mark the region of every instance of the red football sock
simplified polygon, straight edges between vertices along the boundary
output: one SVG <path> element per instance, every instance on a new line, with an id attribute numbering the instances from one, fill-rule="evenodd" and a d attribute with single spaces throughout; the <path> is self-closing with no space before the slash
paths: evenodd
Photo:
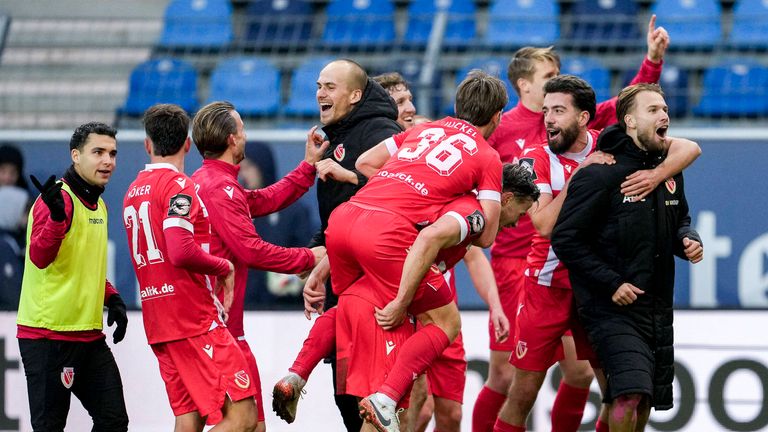
<path id="1" fill-rule="evenodd" d="M 497 419 L 493 428 L 493 432 L 525 432 L 526 430 L 525 426 L 516 426 L 503 422 L 501 419 Z"/>
<path id="2" fill-rule="evenodd" d="M 571 386 L 561 381 L 552 409 L 551 416 L 552 432 L 576 432 L 580 427 L 586 402 L 589 396 L 589 388 L 584 389 Z"/>
<path id="3" fill-rule="evenodd" d="M 335 348 L 336 316 L 336 307 L 330 309 L 316 319 L 301 349 L 289 371 L 297 374 L 307 381 L 310 374 L 320 361 L 332 354 Z"/>
<path id="4" fill-rule="evenodd" d="M 474 406 L 472 417 L 472 432 L 492 432 L 496 419 L 503 404 L 506 399 L 506 395 L 497 392 L 484 385 L 478 396 Z"/>
<path id="5" fill-rule="evenodd" d="M 607 423 L 603 423 L 599 418 L 596 423 L 596 432 L 609 432 L 609 424 Z"/>
<path id="6" fill-rule="evenodd" d="M 394 400 L 399 402 L 410 388 L 414 379 L 424 371 L 450 344 L 448 337 L 442 329 L 432 323 L 418 330 L 404 343 L 392 368 L 379 391 Z"/>

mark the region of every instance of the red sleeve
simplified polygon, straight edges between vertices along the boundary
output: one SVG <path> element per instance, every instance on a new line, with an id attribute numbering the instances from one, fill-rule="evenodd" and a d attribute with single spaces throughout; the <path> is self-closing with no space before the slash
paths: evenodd
<path id="1" fill-rule="evenodd" d="M 602 102 L 597 105 L 595 118 L 590 121 L 589 128 L 599 130 L 611 125 L 617 123 L 616 112 L 617 96 L 606 101 Z M 630 83 L 630 85 L 641 83 L 658 83 L 662 72 L 663 60 L 657 64 L 645 57 L 637 74 Z"/>
<path id="2" fill-rule="evenodd" d="M 114 287 L 109 280 L 105 280 L 105 289 L 104 304 L 106 305 L 110 297 L 114 294 L 118 294 L 118 292 Z"/>
<path id="3" fill-rule="evenodd" d="M 207 253 L 195 242 L 193 233 L 181 227 L 171 227 L 163 230 L 165 241 L 167 245 L 175 245 L 167 249 L 169 260 L 174 266 L 181 267 L 192 272 L 203 274 L 218 276 L 225 276 L 229 271 L 229 266 L 226 259 L 216 257 Z"/>
<path id="4" fill-rule="evenodd" d="M 314 256 L 308 248 L 287 248 L 274 245 L 263 240 L 257 233 L 247 209 L 246 199 L 241 189 L 236 188 L 231 199 L 222 188 L 212 188 L 204 198 L 212 227 L 216 232 L 227 249 L 250 268 L 286 273 L 299 273 L 314 267 Z"/>
<path id="5" fill-rule="evenodd" d="M 45 268 L 55 260 L 62 242 L 65 237 L 71 223 L 73 211 L 73 205 L 72 200 L 69 194 L 62 190 L 61 192 L 64 199 L 66 219 L 60 222 L 53 221 L 50 217 L 50 211 L 45 203 L 38 197 L 33 206 L 33 218 L 32 231 L 29 243 L 29 255 L 30 259 L 34 265 L 41 269 Z"/>
<path id="6" fill-rule="evenodd" d="M 391 137 L 394 141 L 396 145 L 397 148 L 400 148 L 403 144 L 405 140 L 408 135 L 408 131 L 404 131 L 394 135 Z"/>
<path id="7" fill-rule="evenodd" d="M 502 189 L 502 164 L 496 151 L 489 148 L 488 152 L 491 156 L 486 158 L 486 163 L 481 172 L 481 176 L 478 183 L 478 199 L 492 199 L 500 202 L 500 196 Z M 491 196 L 495 194 L 495 198 Z"/>
<path id="8" fill-rule="evenodd" d="M 273 213 L 283 209 L 293 203 L 304 194 L 305 194 L 314 183 L 316 171 L 315 167 L 303 160 L 296 168 L 279 181 L 272 185 L 266 188 L 246 191 L 246 197 L 251 215 L 251 217 L 257 217 Z"/>

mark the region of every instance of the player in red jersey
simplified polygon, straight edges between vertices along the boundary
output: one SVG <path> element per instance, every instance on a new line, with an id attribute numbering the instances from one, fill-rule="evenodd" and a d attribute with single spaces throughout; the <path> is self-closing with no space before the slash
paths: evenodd
<path id="1" fill-rule="evenodd" d="M 403 425 L 411 425 L 415 431 L 424 431 L 434 413 L 436 429 L 447 432 L 459 430 L 462 416 L 462 405 L 467 366 L 461 331 L 454 341 L 429 367 L 414 383 L 411 394 L 408 415 L 402 418 Z M 463 258 L 477 291 L 489 307 L 489 322 L 493 329 L 494 342 L 502 342 L 508 338 L 509 330 L 509 322 L 503 311 L 494 277 L 488 259 L 479 247 L 471 247 L 466 253 Z M 407 110 L 410 93 L 403 78 L 395 74 L 386 74 L 376 78 L 385 87 L 399 105 L 401 115 L 413 117 L 412 123 L 419 124 L 431 121 L 420 116 L 414 116 Z M 376 146 L 362 155 L 356 163 L 356 168 L 367 177 L 372 177 L 398 149 L 391 141 Z M 454 275 L 452 271 L 445 271 L 444 275 L 453 293 L 453 302 L 457 301 Z"/>
<path id="2" fill-rule="evenodd" d="M 136 274 L 139 282 L 145 328 L 149 343 L 157 357 L 175 417 L 175 431 L 202 431 L 206 416 L 219 410 L 227 414 L 213 430 L 253 431 L 257 416 L 253 395 L 257 393 L 245 358 L 224 323 L 225 308 L 230 304 L 234 278 L 234 266 L 228 260 L 208 254 L 210 235 L 207 209 L 197 194 L 197 185 L 183 173 L 185 155 L 191 146 L 188 136 L 189 118 L 181 108 L 175 105 L 156 105 L 147 111 L 144 118 L 146 132 L 145 147 L 151 161 L 129 187 L 124 199 L 123 216 Z M 216 298 L 214 285 L 207 275 L 217 276 L 216 288 L 226 291 L 224 307 Z"/>
<path id="3" fill-rule="evenodd" d="M 255 359 L 245 339 L 243 324 L 243 310 L 248 268 L 255 268 L 283 273 L 300 273 L 311 269 L 324 255 L 324 248 L 287 248 L 273 245 L 263 240 L 256 232 L 251 219 L 277 211 L 288 206 L 304 194 L 313 183 L 316 171 L 314 165 L 320 158 L 328 145 L 318 138 L 312 129 L 308 135 L 305 151 L 305 160 L 282 180 L 267 188 L 256 190 L 246 190 L 237 182 L 238 164 L 243 159 L 246 142 L 246 135 L 243 122 L 233 105 L 227 102 L 213 102 L 200 109 L 193 120 L 193 135 L 196 146 L 204 159 L 202 167 L 193 174 L 192 179 L 200 185 L 199 196 L 207 203 L 212 230 L 211 254 L 231 260 L 235 267 L 234 299 L 227 323 L 229 330 L 237 340 L 250 366 L 250 370 L 258 391 L 259 430 L 264 430 L 264 416 L 259 375 Z"/>
<path id="4" fill-rule="evenodd" d="M 573 336 L 566 334 L 572 326 L 572 296 L 567 271 L 551 251 L 549 237 L 567 192 L 568 179 L 579 169 L 592 163 L 613 163 L 613 157 L 599 152 L 593 153 L 599 132 L 587 128 L 595 107 L 594 90 L 583 80 L 573 76 L 563 75 L 549 80 L 545 86 L 544 109 L 548 144 L 526 151 L 520 159 L 520 164 L 531 169 L 536 183 L 542 193 L 538 205 L 528 211 L 537 232 L 534 236 L 526 270 L 526 285 L 519 303 L 515 334 L 515 349 L 510 360 L 514 368 L 513 383 L 509 390 L 508 398 L 494 427 L 494 431 L 522 431 L 526 420 L 548 368 L 558 360 L 558 349 L 564 348 L 565 358 L 560 361 L 560 367 L 573 378 L 569 392 L 581 397 L 581 409 L 553 422 L 553 431 L 578 430 L 593 374 L 588 362 L 576 358 L 577 346 L 579 357 L 591 358 L 588 344 L 575 343 Z M 698 155 L 698 146 L 691 141 L 674 139 L 670 156 L 660 167 L 663 173 L 673 174 L 688 166 Z"/>
<path id="5" fill-rule="evenodd" d="M 499 152 L 502 162 L 517 162 L 523 150 L 546 142 L 546 132 L 542 108 L 545 82 L 560 73 L 560 57 L 552 47 L 545 48 L 525 47 L 515 53 L 508 66 L 508 78 L 520 97 L 518 105 L 504 114 L 500 125 L 487 141 Z M 491 250 L 491 261 L 503 306 L 513 328 L 518 296 L 524 285 L 524 272 L 534 230 L 530 218 L 525 216 L 514 230 L 502 230 Z M 490 432 L 503 402 L 512 377 L 512 369 L 508 359 L 513 348 L 511 336 L 505 343 L 496 343 L 491 337 L 491 349 L 488 378 L 478 397 L 473 414 L 473 432 Z M 665 29 L 655 27 L 655 15 L 650 19 L 647 35 L 647 54 L 633 82 L 657 82 L 661 74 L 663 58 L 669 43 L 669 37 Z M 648 185 L 665 180 L 658 170 L 641 171 L 626 184 L 629 194 L 648 193 L 652 190 Z M 598 130 L 616 122 L 615 115 L 616 97 L 597 104 L 594 117 L 590 121 L 589 127 Z M 569 414 L 559 412 L 560 406 L 580 405 L 580 401 L 570 402 L 571 396 L 567 391 L 568 387 L 563 387 L 563 393 L 557 392 L 559 401 L 552 413 L 552 418 L 563 418 Z M 571 382 L 570 377 L 565 377 L 564 382 Z"/>

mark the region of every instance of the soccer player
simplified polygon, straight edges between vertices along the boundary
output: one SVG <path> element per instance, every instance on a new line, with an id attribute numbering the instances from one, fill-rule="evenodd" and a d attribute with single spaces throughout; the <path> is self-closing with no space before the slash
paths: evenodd
<path id="1" fill-rule="evenodd" d="M 572 295 L 566 269 L 551 250 L 549 238 L 563 201 L 567 195 L 569 178 L 577 171 L 593 163 L 614 164 L 612 156 L 594 150 L 599 132 L 588 128 L 589 121 L 595 111 L 595 95 L 589 84 L 576 76 L 564 75 L 550 79 L 545 85 L 544 109 L 548 143 L 525 152 L 520 160 L 521 165 L 529 167 L 542 194 L 538 204 L 528 212 L 537 232 L 534 236 L 525 274 L 525 287 L 519 301 L 515 336 L 515 349 L 509 361 L 513 366 L 513 381 L 493 431 L 506 432 L 523 431 L 525 422 L 549 367 L 559 359 L 558 350 L 563 347 L 565 356 L 560 362 L 561 368 L 575 378 L 571 393 L 581 392 L 582 400 L 586 400 L 593 374 L 588 361 L 576 359 L 577 346 L 581 357 L 589 359 L 589 351 L 568 333 L 572 326 Z M 658 167 L 665 172 L 678 172 L 691 163 L 698 154 L 698 146 L 693 142 L 675 143 L 675 156 Z M 578 430 L 583 412 L 583 401 L 577 413 L 574 404 L 566 422 L 553 423 L 553 431 Z"/>
<path id="2" fill-rule="evenodd" d="M 163 104 L 153 106 L 145 112 L 144 123 L 147 137 L 143 143 L 151 161 L 129 187 L 124 199 L 123 219 L 128 237 L 134 267 L 139 283 L 145 328 L 149 344 L 157 357 L 175 419 L 175 431 L 202 431 L 207 415 L 223 410 L 225 416 L 212 430 L 254 432 L 257 422 L 257 412 L 254 397 L 258 392 L 248 364 L 235 339 L 225 327 L 226 308 L 231 305 L 234 280 L 234 266 L 229 260 L 209 255 L 210 229 L 207 209 L 197 194 L 198 186 L 183 173 L 185 155 L 192 145 L 188 137 L 189 117 L 178 105 Z M 214 288 L 225 290 L 225 301 L 223 305 L 218 301 Z M 215 284 L 208 275 L 217 277 Z"/>
<path id="3" fill-rule="evenodd" d="M 246 135 L 243 121 L 233 105 L 227 102 L 212 102 L 199 110 L 193 120 L 193 136 L 195 144 L 204 160 L 202 165 L 191 177 L 199 186 L 199 196 L 207 205 L 212 234 L 211 254 L 231 260 L 235 267 L 235 282 L 234 299 L 226 325 L 241 348 L 250 366 L 250 375 L 258 392 L 257 399 L 259 414 L 259 431 L 264 429 L 264 415 L 257 364 L 244 335 L 243 314 L 248 267 L 284 273 L 299 273 L 311 270 L 325 254 L 324 247 L 306 248 L 287 248 L 274 245 L 263 240 L 256 232 L 251 219 L 277 211 L 290 205 L 303 195 L 314 182 L 315 172 L 314 163 L 318 161 L 329 144 L 317 138 L 313 128 L 309 133 L 305 150 L 305 160 L 282 180 L 269 187 L 258 190 L 245 190 L 237 181 L 238 165 L 244 158 Z"/>
<path id="4" fill-rule="evenodd" d="M 310 242 L 310 246 L 325 246 L 325 232 L 329 224 L 329 217 L 336 207 L 350 199 L 369 180 L 355 168 L 356 159 L 364 152 L 389 137 L 403 130 L 397 123 L 398 110 L 389 94 L 379 85 L 371 79 L 360 65 L 348 59 L 340 59 L 331 62 L 322 69 L 318 77 L 316 94 L 323 130 L 330 144 L 322 159 L 315 164 L 320 178 L 317 188 L 318 207 L 320 215 L 321 227 Z M 289 422 L 293 421 L 300 390 L 306 377 L 301 378 L 301 374 L 308 374 L 316 363 L 314 359 L 319 355 L 325 356 L 324 351 L 315 348 L 323 345 L 322 340 L 333 340 L 335 331 L 334 306 L 337 300 L 332 291 L 328 290 L 324 306 L 328 311 L 317 319 L 297 358 L 301 365 L 295 363 L 291 370 L 301 370 L 299 375 L 289 375 L 275 385 L 273 393 L 273 408 L 279 416 Z M 335 401 L 348 431 L 355 432 L 360 430 L 362 422 L 358 414 L 356 399 L 341 394 L 335 394 Z M 315 279 L 325 281 L 329 279 L 329 264 L 324 259 L 309 277 L 310 286 Z M 336 374 L 335 355 L 330 357 L 334 378 Z"/>
<path id="5" fill-rule="evenodd" d="M 621 184 L 627 175 L 638 169 L 659 164 L 669 149 L 667 106 L 658 85 L 638 84 L 626 88 L 620 93 L 617 108 L 618 125 L 607 128 L 598 139 L 598 148 L 614 155 L 617 164 L 610 166 L 593 166 L 582 170 L 573 178 L 554 231 L 552 247 L 569 269 L 579 316 L 589 335 L 601 366 L 595 369 L 605 402 L 610 404 L 608 420 L 611 432 L 644 431 L 651 407 L 662 410 L 672 408 L 673 354 L 673 320 L 674 254 L 695 264 L 704 257 L 700 236 L 691 227 L 682 174 L 673 175 L 644 199 L 621 192 Z"/>
<path id="6" fill-rule="evenodd" d="M 478 241 L 483 246 L 491 243 L 498 226 L 501 168 L 497 153 L 486 144 L 485 139 L 497 125 L 506 99 L 506 91 L 499 80 L 479 71 L 473 71 L 459 86 L 456 102 L 457 117 L 420 125 L 387 140 L 390 144 L 401 149 L 366 186 L 363 191 L 335 211 L 326 233 L 334 292 L 340 295 L 364 274 L 371 279 L 371 284 L 365 288 L 365 295 L 382 310 L 385 329 L 399 326 L 403 321 L 407 309 L 419 316 L 425 326 L 403 345 L 401 352 L 406 358 L 418 360 L 418 364 L 407 360 L 389 374 L 387 391 L 390 395 L 390 417 L 394 416 L 394 406 L 410 387 L 411 377 L 410 364 L 419 373 L 453 341 L 461 325 L 458 311 L 440 274 L 431 274 L 425 281 L 435 288 L 416 291 L 424 275 L 414 275 L 399 288 L 399 277 L 405 257 L 405 250 L 417 236 L 417 224 L 434 221 L 435 214 L 447 201 L 476 189 L 488 223 Z M 425 340 L 434 342 L 428 347 L 422 344 Z"/>
<path id="7" fill-rule="evenodd" d="M 36 431 L 64 431 L 72 393 L 78 398 L 93 419 L 93 431 L 128 431 L 128 420 L 119 370 L 102 331 L 104 305 L 108 307 L 108 325 L 117 324 L 112 341 L 117 344 L 125 337 L 127 324 L 126 305 L 106 277 L 107 257 L 107 209 L 101 196 L 116 166 L 117 145 L 115 129 L 103 123 L 93 122 L 81 125 L 74 131 L 69 144 L 72 164 L 58 182 L 53 175 L 42 185 L 33 175 L 32 182 L 41 193 L 29 213 L 27 232 L 27 248 L 17 321 L 17 336 L 27 382 L 32 427 Z"/>
<path id="8" fill-rule="evenodd" d="M 544 94 L 543 88 L 546 81 L 560 73 L 560 56 L 551 48 L 523 47 L 515 53 L 508 66 L 508 79 L 520 97 L 518 105 L 504 114 L 500 125 L 488 141 L 499 153 L 503 162 L 517 162 L 524 150 L 546 142 L 546 128 L 542 110 Z M 522 218 L 515 230 L 502 230 L 491 250 L 491 261 L 503 306 L 513 329 L 518 297 L 524 286 L 524 272 L 534 230 L 528 216 Z M 490 432 L 503 402 L 512 377 L 512 369 L 508 360 L 514 348 L 512 337 L 499 344 L 491 338 L 491 349 L 488 378 L 476 401 L 473 413 L 473 432 Z M 647 34 L 647 54 L 633 82 L 657 82 L 661 74 L 663 58 L 669 43 L 669 37 L 664 27 L 655 28 L 655 16 L 651 16 Z M 584 405 L 583 393 L 576 391 L 573 385 L 577 379 L 564 370 L 564 377 L 557 395 L 551 418 L 554 424 L 580 414 L 576 407 Z M 657 170 L 639 172 L 629 178 L 626 186 L 632 194 L 650 192 L 652 184 L 657 184 L 664 179 Z M 597 105 L 588 127 L 599 130 L 615 122 L 616 97 Z"/>
<path id="9" fill-rule="evenodd" d="M 397 123 L 406 131 L 416 124 L 416 110 L 413 101 L 413 97 L 409 87 L 408 83 L 403 76 L 396 72 L 391 72 L 375 76 L 373 80 L 383 87 L 389 94 L 396 104 L 398 109 Z"/>

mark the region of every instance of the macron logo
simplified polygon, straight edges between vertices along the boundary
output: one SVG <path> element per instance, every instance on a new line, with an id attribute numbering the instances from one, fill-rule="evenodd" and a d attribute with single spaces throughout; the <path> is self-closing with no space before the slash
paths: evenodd
<path id="1" fill-rule="evenodd" d="M 233 190 L 234 190 L 232 186 L 228 186 L 223 189 L 224 191 L 229 197 L 231 200 L 233 197 Z"/>
<path id="2" fill-rule="evenodd" d="M 179 178 L 178 178 L 174 181 L 182 188 L 184 188 L 186 183 L 186 179 L 185 179 L 181 177 Z"/>
<path id="3" fill-rule="evenodd" d="M 386 341 L 386 354 L 389 355 L 395 347 L 397 345 L 392 341 Z"/>
<path id="4" fill-rule="evenodd" d="M 207 344 L 202 348 L 205 353 L 212 359 L 213 355 L 213 346 L 209 344 Z"/>
<path id="5" fill-rule="evenodd" d="M 516 144 L 520 147 L 521 150 L 524 147 L 525 143 L 525 139 L 524 139 L 521 138 L 516 140 Z"/>

